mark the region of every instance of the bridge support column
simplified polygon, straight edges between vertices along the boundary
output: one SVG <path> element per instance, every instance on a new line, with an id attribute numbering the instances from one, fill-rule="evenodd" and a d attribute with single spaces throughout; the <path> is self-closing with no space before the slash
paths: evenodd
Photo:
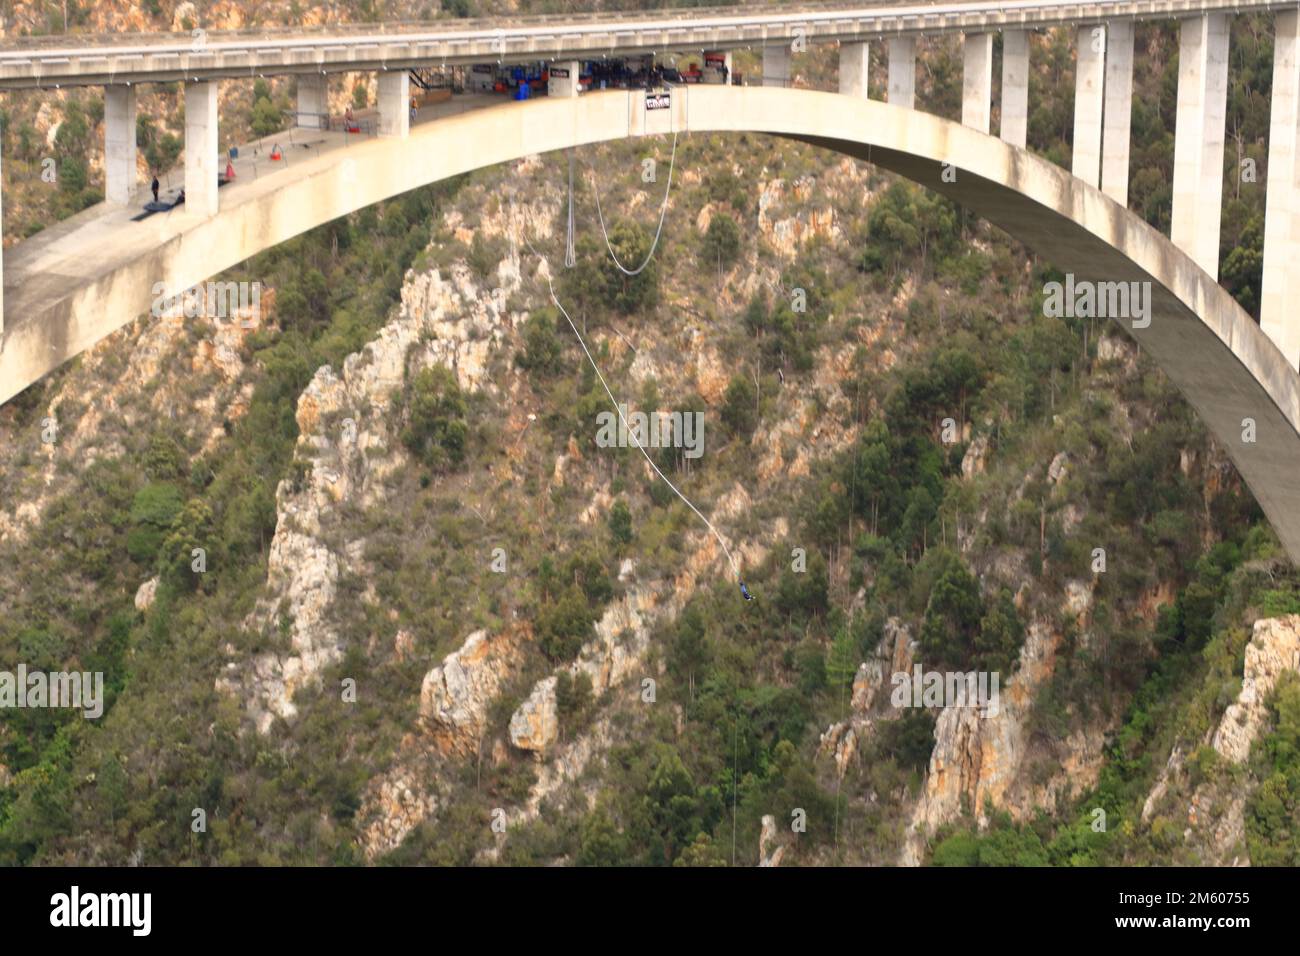
<path id="1" fill-rule="evenodd" d="M 868 99 L 871 51 L 869 42 L 841 42 L 839 62 L 839 93 L 863 99 Z"/>
<path id="2" fill-rule="evenodd" d="M 328 102 L 327 95 L 327 75 L 319 74 L 300 75 L 297 80 L 296 125 L 301 128 L 312 129 L 323 129 L 327 127 Z"/>
<path id="3" fill-rule="evenodd" d="M 763 80 L 762 85 L 766 87 L 782 87 L 789 86 L 791 74 L 790 70 L 791 50 L 789 44 L 783 44 L 779 46 L 763 46 Z"/>
<path id="4" fill-rule="evenodd" d="M 1213 13 L 1182 21 L 1176 118 L 1171 238 L 1174 244 L 1193 258 L 1211 277 L 1217 278 L 1221 212 L 1229 32 L 1226 14 Z"/>
<path id="5" fill-rule="evenodd" d="M 1300 276 L 1296 273 L 1300 265 L 1300 12 L 1291 9 L 1277 12 L 1275 23 L 1275 44 L 1268 160 L 1261 304 L 1261 328 L 1283 353 L 1293 368 L 1300 367 Z"/>
<path id="6" fill-rule="evenodd" d="M 217 88 L 216 81 L 185 84 L 185 211 L 208 218 L 218 212 L 218 179 L 217 158 L 219 150 Z"/>
<path id="7" fill-rule="evenodd" d="M 1029 59 L 1028 33 L 1022 30 L 1008 30 L 1003 32 L 1003 43 L 1000 138 L 1010 144 L 1024 149 L 1027 142 L 1027 124 Z"/>
<path id="8" fill-rule="evenodd" d="M 1072 174 L 1096 188 L 1100 183 L 1100 171 L 1104 91 L 1104 70 L 1106 39 L 1105 27 L 1094 25 L 1079 26 L 1076 35 L 1076 70 Z"/>
<path id="9" fill-rule="evenodd" d="M 126 205 L 137 181 L 136 106 L 135 88 L 126 86 L 110 86 L 105 88 L 104 114 L 105 134 L 105 168 L 106 200 L 111 203 Z"/>
<path id="10" fill-rule="evenodd" d="M 1108 25 L 1106 37 L 1103 137 L 1101 165 L 1101 187 L 1104 192 L 1122 206 L 1126 206 L 1129 170 L 1134 34 L 1133 21 L 1117 21 Z"/>
<path id="11" fill-rule="evenodd" d="M 912 37 L 891 38 L 888 42 L 888 81 L 887 102 L 910 109 L 915 107 L 916 42 Z"/>
<path id="12" fill-rule="evenodd" d="M 409 111 L 410 107 L 409 74 L 403 69 L 380 72 L 378 80 L 378 135 L 389 137 L 406 137 L 409 132 Z"/>
<path id="13" fill-rule="evenodd" d="M 579 93 L 580 61 L 560 61 L 552 64 L 548 73 L 548 96 L 557 97 L 577 97 Z"/>
<path id="14" fill-rule="evenodd" d="M 990 130 L 992 77 L 992 34 L 988 33 L 966 34 L 963 43 L 964 49 L 962 123 L 987 134 Z"/>

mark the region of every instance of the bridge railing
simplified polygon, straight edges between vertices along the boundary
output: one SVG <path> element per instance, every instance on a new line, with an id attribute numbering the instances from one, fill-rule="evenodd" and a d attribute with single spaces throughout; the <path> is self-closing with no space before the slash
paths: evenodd
<path id="1" fill-rule="evenodd" d="M 262 38 L 273 40 L 293 36 L 339 37 L 345 39 L 354 35 L 399 35 L 444 26 L 468 32 L 489 29 L 504 29 L 583 23 L 616 24 L 642 21 L 669 14 L 675 20 L 705 20 L 716 17 L 743 15 L 786 15 L 862 8 L 863 3 L 738 3 L 705 7 L 549 14 L 515 15 L 508 17 L 466 18 L 444 17 L 422 20 L 403 20 L 325 24 L 310 26 L 267 26 L 205 31 L 208 42 Z M 192 43 L 195 37 L 189 32 L 128 32 L 109 34 L 77 33 L 15 38 L 5 45 L 12 50 L 35 50 L 52 47 L 148 44 Z M 914 5 L 918 0 L 872 0 L 871 6 Z"/>

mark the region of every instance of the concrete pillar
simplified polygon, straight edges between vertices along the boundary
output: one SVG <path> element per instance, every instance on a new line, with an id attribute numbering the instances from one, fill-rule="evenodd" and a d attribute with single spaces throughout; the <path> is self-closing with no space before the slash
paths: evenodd
<path id="1" fill-rule="evenodd" d="M 992 60 L 992 33 L 979 33 L 964 35 L 962 123 L 987 134 L 990 130 L 991 116 Z"/>
<path id="2" fill-rule="evenodd" d="M 296 125 L 301 128 L 312 129 L 323 129 L 327 127 L 328 102 L 327 93 L 327 75 L 317 73 L 298 76 L 297 82 Z"/>
<path id="3" fill-rule="evenodd" d="M 916 42 L 912 37 L 890 38 L 888 49 L 888 81 L 887 102 L 911 109 L 915 107 Z"/>
<path id="4" fill-rule="evenodd" d="M 218 110 L 216 81 L 185 84 L 185 212 L 206 217 L 215 215 L 218 210 Z"/>
<path id="5" fill-rule="evenodd" d="M 839 71 L 839 93 L 863 99 L 868 99 L 869 79 L 871 54 L 869 42 L 846 42 L 840 44 Z"/>
<path id="6" fill-rule="evenodd" d="M 404 70 L 381 71 L 378 80 L 378 135 L 390 137 L 406 137 L 409 132 L 409 111 L 410 107 L 409 74 Z"/>
<path id="7" fill-rule="evenodd" d="M 3 289 L 3 237 L 2 230 L 0 230 L 0 336 L 3 336 L 4 328 Z M 0 189 L 0 224 L 3 220 L 2 201 L 2 189 Z M 0 183 L 3 180 L 2 165 L 0 165 Z M 2 163 L 2 158 L 0 158 L 0 163 Z"/>
<path id="8" fill-rule="evenodd" d="M 1171 238 L 1174 244 L 1193 258 L 1211 276 L 1217 278 L 1224 153 L 1228 42 L 1227 14 L 1213 13 L 1182 21 L 1176 118 Z"/>
<path id="9" fill-rule="evenodd" d="M 1104 71 L 1106 36 L 1105 27 L 1098 25 L 1084 25 L 1076 29 L 1076 69 L 1072 174 L 1095 187 L 1099 186 L 1101 153 L 1104 86 Z"/>
<path id="10" fill-rule="evenodd" d="M 1029 56 L 1028 33 L 1023 30 L 1005 30 L 1003 34 L 1003 43 L 1000 138 L 1010 144 L 1024 149 L 1027 142 Z"/>
<path id="11" fill-rule="evenodd" d="M 136 104 L 135 88 L 124 86 L 106 86 L 104 104 L 106 201 L 126 205 L 137 182 Z"/>
<path id="12" fill-rule="evenodd" d="M 1294 369 L 1300 366 L 1300 12 L 1293 8 L 1277 12 L 1275 23 L 1275 39 L 1267 177 L 1261 306 L 1261 328 L 1280 349 Z"/>
<path id="13" fill-rule="evenodd" d="M 763 46 L 763 86 L 783 87 L 790 85 L 790 69 L 791 51 L 788 44 L 783 44 L 779 46 Z"/>
<path id="14" fill-rule="evenodd" d="M 1104 192 L 1122 206 L 1126 206 L 1129 170 L 1134 34 L 1133 21 L 1117 21 L 1108 25 L 1106 39 L 1103 135 L 1101 167 L 1101 187 Z"/>
<path id="15" fill-rule="evenodd" d="M 579 87 L 580 65 L 579 61 L 559 61 L 552 64 L 548 72 L 548 96 L 559 97 L 577 97 L 579 93 Z"/>

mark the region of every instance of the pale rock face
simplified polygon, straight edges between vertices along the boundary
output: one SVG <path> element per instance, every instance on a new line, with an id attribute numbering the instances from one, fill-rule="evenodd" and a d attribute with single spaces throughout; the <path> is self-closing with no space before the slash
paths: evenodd
<path id="1" fill-rule="evenodd" d="M 777 179 L 761 183 L 758 202 L 758 227 L 777 253 L 785 258 L 793 258 L 801 245 L 816 237 L 835 239 L 840 233 L 833 206 L 807 210 L 807 199 L 811 198 L 816 181 L 811 177 L 800 177 L 789 190 L 785 180 Z M 801 211 L 790 217 L 779 217 L 773 214 L 782 204 L 789 193 Z"/>
<path id="2" fill-rule="evenodd" d="M 976 436 L 967 449 L 961 464 L 962 477 L 968 480 L 979 474 L 984 474 L 989 445 L 988 437 L 983 434 Z"/>
<path id="3" fill-rule="evenodd" d="M 360 841 L 366 858 L 371 860 L 398 847 L 410 832 L 422 821 L 436 812 L 438 804 L 436 797 L 428 788 L 423 780 L 407 768 L 399 768 L 397 772 L 378 780 L 367 791 L 362 818 L 369 821 L 363 826 Z"/>
<path id="4" fill-rule="evenodd" d="M 857 758 L 859 742 L 873 732 L 876 721 L 898 716 L 891 704 L 892 676 L 897 673 L 911 671 L 918 648 L 907 625 L 897 618 L 890 618 L 885 623 L 882 638 L 870 658 L 861 664 L 853 680 L 850 701 L 850 713 L 846 719 L 830 726 L 819 738 L 818 756 L 832 755 L 840 777 Z"/>
<path id="5" fill-rule="evenodd" d="M 654 616 L 657 591 L 649 588 L 631 588 L 622 598 L 611 603 L 594 627 L 595 636 L 583 646 L 572 669 L 574 673 L 586 673 L 591 680 L 593 696 L 598 697 L 611 687 L 619 685 L 637 672 L 649 642 L 649 622 Z"/>
<path id="6" fill-rule="evenodd" d="M 553 675 L 539 682 L 524 702 L 512 716 L 509 726 L 509 734 L 512 745 L 522 750 L 542 753 L 558 739 L 558 716 L 556 690 L 557 677 Z"/>
<path id="7" fill-rule="evenodd" d="M 174 8 L 172 26 L 172 32 L 184 32 L 200 26 L 195 4 L 189 0 L 184 0 Z"/>
<path id="8" fill-rule="evenodd" d="M 472 632 L 460 648 L 445 657 L 442 663 L 428 671 L 422 683 L 420 702 L 420 714 L 423 719 L 464 738 L 476 738 L 483 725 L 489 705 L 500 689 L 513 656 L 509 641 L 506 637 L 489 638 L 485 630 Z"/>
<path id="9" fill-rule="evenodd" d="M 369 861 L 397 847 L 416 826 L 439 811 L 438 781 L 450 758 L 464 759 L 476 754 L 491 702 L 518 661 L 518 640 L 513 633 L 490 636 L 482 630 L 471 633 L 463 644 L 426 675 L 422 683 L 420 702 L 421 728 L 402 740 L 395 765 L 371 781 L 363 794 L 358 818 L 364 821 L 360 842 Z"/>
<path id="10" fill-rule="evenodd" d="M 696 219 L 696 230 L 701 235 L 707 233 L 710 224 L 715 211 L 715 207 L 713 203 L 709 202 L 702 207 Z"/>
<path id="11" fill-rule="evenodd" d="M 1027 721 L 1040 688 L 1051 678 L 1060 637 L 1039 619 L 1030 621 L 1015 673 L 1001 676 L 998 711 L 982 718 L 974 708 L 943 708 L 936 722 L 934 747 L 922 795 L 916 804 L 900 863 L 915 866 L 922 860 L 929 833 L 960 815 L 963 799 L 981 815 L 986 799 L 1009 812 L 1014 819 L 1022 819 L 1037 807 L 1050 804 L 1061 793 L 1088 786 L 1097 777 L 1103 757 L 1104 736 L 1099 732 L 1074 736 L 1066 741 L 1062 769 L 1044 785 L 1034 785 L 1024 771 L 1027 747 Z"/>
<path id="12" fill-rule="evenodd" d="M 1156 807 L 1168 791 L 1170 780 L 1181 771 L 1184 763 L 1185 753 L 1179 745 L 1175 745 L 1171 750 L 1169 759 L 1144 803 L 1140 819 L 1145 823 L 1149 821 L 1153 814 Z"/>
<path id="13" fill-rule="evenodd" d="M 301 686 L 317 686 L 319 671 L 342 657 L 345 642 L 333 626 L 330 612 L 341 574 L 350 568 L 364 572 L 364 542 L 346 540 L 337 551 L 325 542 L 347 531 L 338 509 L 346 502 L 365 508 L 382 503 L 389 478 L 407 459 L 388 426 L 392 395 L 406 383 L 406 372 L 440 364 L 452 370 L 463 390 L 474 390 L 492 385 L 486 380 L 490 354 L 503 340 L 510 321 L 502 309 L 504 295 L 479 289 L 467 265 L 456 263 L 445 281 L 439 271 L 407 275 L 398 316 L 381 329 L 376 338 L 344 361 L 341 375 L 327 365 L 318 370 L 299 400 L 295 416 L 300 430 L 295 456 L 309 466 L 301 481 L 283 480 L 277 489 L 277 526 L 269 555 L 267 590 L 245 625 L 270 634 L 281 629 L 281 613 L 287 619 L 289 646 L 228 667 L 216 686 L 243 698 L 260 733 L 268 732 L 276 716 L 290 720 L 297 713 L 291 698 Z"/>
<path id="14" fill-rule="evenodd" d="M 730 372 L 716 348 L 703 346 L 692 349 L 691 353 L 695 358 L 694 376 L 699 393 L 709 405 L 716 405 L 720 403 L 731 378 Z"/>
<path id="15" fill-rule="evenodd" d="M 1093 602 L 1093 594 L 1091 586 L 1082 581 L 1072 580 L 1066 583 L 1066 593 L 1065 608 L 1076 620 L 1081 625 L 1088 614 L 1091 610 Z"/>
<path id="16" fill-rule="evenodd" d="M 1103 335 L 1097 342 L 1097 353 L 1099 362 L 1121 362 L 1130 372 L 1136 369 L 1138 352 L 1136 347 L 1125 337 L 1114 335 Z"/>
<path id="17" fill-rule="evenodd" d="M 1242 687 L 1237 699 L 1225 712 L 1211 742 L 1215 750 L 1233 763 L 1242 763 L 1247 759 L 1251 746 L 1268 717 L 1266 701 L 1284 670 L 1300 670 L 1300 614 L 1255 621 L 1251 642 L 1246 646 Z"/>
<path id="18" fill-rule="evenodd" d="M 759 846 L 759 867 L 779 867 L 785 852 L 785 845 L 776 843 L 777 830 L 775 817 L 771 814 L 762 816 Z"/>
<path id="19" fill-rule="evenodd" d="M 1059 485 L 1068 475 L 1069 458 L 1067 452 L 1060 452 L 1054 457 L 1049 466 L 1048 471 L 1048 480 L 1053 485 Z"/>
<path id="20" fill-rule="evenodd" d="M 138 588 L 134 598 L 134 607 L 141 612 L 148 611 L 154 603 L 159 580 L 156 576 L 144 582 Z"/>

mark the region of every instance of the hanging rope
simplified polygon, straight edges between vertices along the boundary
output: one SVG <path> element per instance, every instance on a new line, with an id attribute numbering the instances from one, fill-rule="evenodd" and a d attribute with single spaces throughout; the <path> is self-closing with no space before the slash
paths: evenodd
<path id="1" fill-rule="evenodd" d="M 567 268 L 573 268 L 576 263 L 575 228 L 574 195 L 574 163 L 573 152 L 571 149 L 568 154 L 568 170 L 569 174 L 568 195 L 568 213 L 566 247 L 564 263 Z"/>
<path id="2" fill-rule="evenodd" d="M 657 475 L 687 506 L 704 523 L 723 549 L 733 573 L 741 584 L 742 592 L 750 599 L 741 578 L 737 563 L 724 538 L 709 520 L 672 482 L 659 468 L 638 439 L 635 431 L 629 427 L 621 406 L 615 398 L 579 331 L 567 311 L 557 298 L 548 267 L 546 277 L 551 300 L 565 317 L 616 412 L 625 430 Z M 524 240 L 530 250 L 542 263 L 547 261 L 532 245 L 525 233 Z"/>
<path id="3" fill-rule="evenodd" d="M 594 170 L 592 174 L 592 180 L 599 220 L 607 249 L 617 268 L 627 276 L 636 276 L 648 266 L 654 254 L 661 235 L 672 184 L 672 177 L 678 133 L 674 132 L 668 179 L 657 228 L 651 248 L 642 264 L 634 270 L 627 269 L 618 259 L 611 244 L 601 208 L 599 191 L 595 183 Z"/>

